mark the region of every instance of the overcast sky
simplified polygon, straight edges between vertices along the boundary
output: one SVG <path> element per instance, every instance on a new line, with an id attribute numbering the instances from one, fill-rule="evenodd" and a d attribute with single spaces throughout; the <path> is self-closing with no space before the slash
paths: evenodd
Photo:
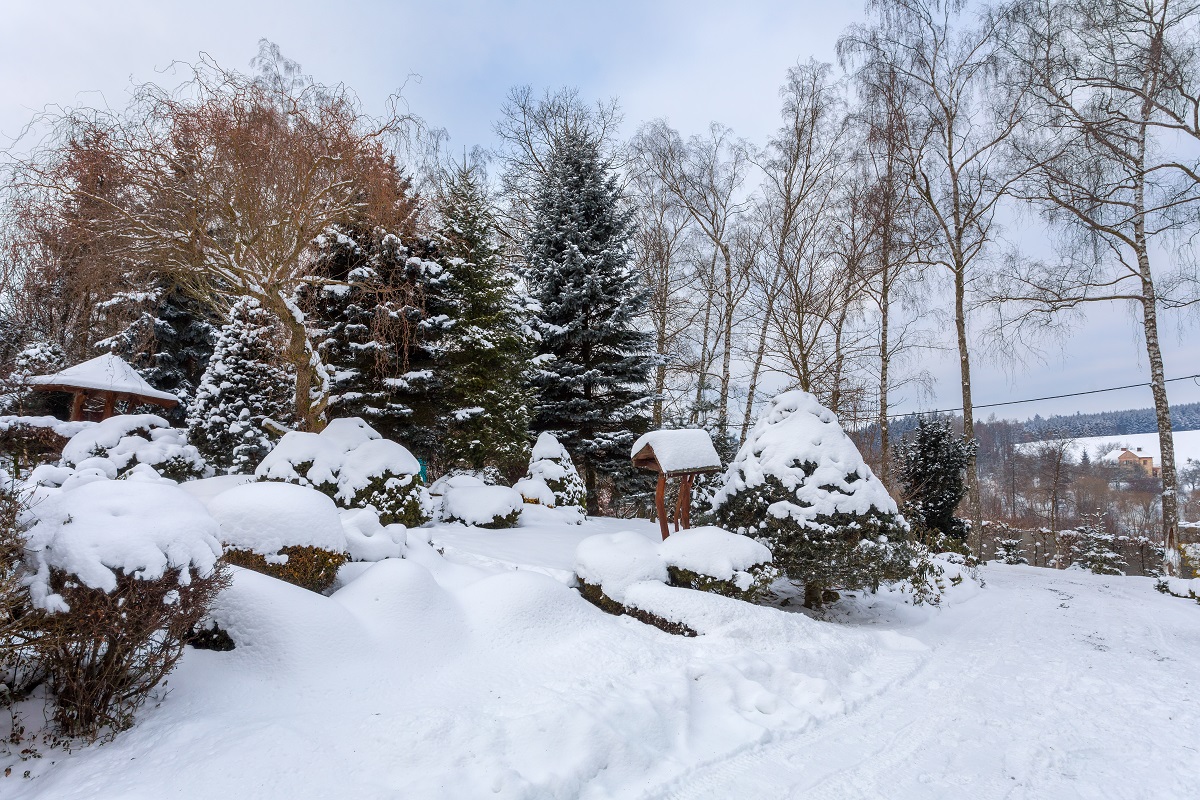
<path id="1" fill-rule="evenodd" d="M 58 2 L 51 0 L 5 0 L 0 33 L 0 146 L 8 145 L 37 110 L 52 104 L 124 105 L 130 84 L 153 79 L 174 60 L 192 61 L 203 51 L 225 66 L 244 68 L 255 54 L 259 38 L 268 38 L 321 82 L 343 82 L 355 90 L 368 110 L 377 109 L 399 87 L 413 112 L 449 132 L 453 147 L 491 144 L 491 126 L 510 87 L 526 83 L 538 88 L 572 85 L 592 99 L 617 97 L 625 113 L 626 134 L 648 119 L 664 116 L 687 136 L 717 119 L 751 141 L 762 142 L 777 123 L 778 90 L 788 66 L 811 57 L 833 62 L 835 41 L 844 27 L 862 17 L 862 1 L 805 0 L 548 2 L 328 1 L 259 2 L 255 0 Z M 975 369 L 975 402 L 979 404 L 1101 388 L 1146 381 L 1148 370 L 1136 321 L 1124 308 L 1095 308 L 1081 330 L 1041 360 L 1002 365 L 980 356 Z M 1151 406 L 1149 389 L 1141 389 L 995 410 L 1000 417 Z M 1200 372 L 1200 349 L 1191 330 L 1180 331 L 1180 321 L 1169 317 L 1162 331 L 1168 377 Z M 951 352 L 927 359 L 937 378 L 936 396 L 908 402 L 900 410 L 958 407 L 957 359 Z M 1034 220 L 1010 223 L 1008 235 L 1036 247 L 1043 236 Z M 1200 386 L 1190 381 L 1170 384 L 1173 403 L 1200 401 Z"/>

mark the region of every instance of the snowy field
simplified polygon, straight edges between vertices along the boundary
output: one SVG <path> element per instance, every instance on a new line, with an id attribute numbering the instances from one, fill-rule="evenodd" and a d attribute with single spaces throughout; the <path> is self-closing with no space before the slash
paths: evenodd
<path id="1" fill-rule="evenodd" d="M 1079 461 L 1083 448 L 1087 449 L 1090 458 L 1094 461 L 1099 459 L 1101 450 L 1106 446 L 1110 449 L 1114 444 L 1118 449 L 1124 447 L 1136 452 L 1138 447 L 1142 449 L 1139 455 L 1153 457 L 1157 466 L 1161 461 L 1158 437 L 1157 432 L 1116 436 L 1081 437 L 1073 440 L 1072 455 L 1075 461 Z M 1200 430 L 1173 432 L 1176 463 L 1183 466 L 1189 459 L 1200 461 Z M 1026 453 L 1032 452 L 1038 443 L 1030 442 L 1018 446 Z"/>
<path id="2" fill-rule="evenodd" d="M 633 529 L 653 539 L 657 528 L 650 523 L 603 519 L 567 526 L 539 507 L 518 529 L 490 531 L 443 524 L 410 537 L 407 558 L 344 566 L 339 589 L 328 598 L 240 569 L 217 612 L 240 646 L 232 652 L 188 651 L 159 705 L 142 709 L 138 726 L 108 744 L 65 751 L 43 747 L 43 758 L 12 762 L 13 777 L 0 778 L 0 797 L 69 800 L 73 798 L 744 798 L 1181 798 L 1194 796 L 1200 783 L 1200 604 L 1154 593 L 1151 580 L 1008 566 L 985 567 L 983 589 L 968 583 L 950 590 L 941 609 L 913 608 L 886 594 L 845 600 L 822 622 L 797 612 L 755 607 L 696 593 L 695 638 L 674 637 L 628 618 L 605 615 L 567 587 L 575 545 L 588 535 Z"/>

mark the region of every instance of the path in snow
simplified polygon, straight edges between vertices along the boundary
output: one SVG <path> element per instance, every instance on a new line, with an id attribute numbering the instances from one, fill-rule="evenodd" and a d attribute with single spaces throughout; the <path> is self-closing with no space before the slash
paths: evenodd
<path id="1" fill-rule="evenodd" d="M 1200 786 L 1200 612 L 1194 603 L 1149 593 L 1149 579 L 1113 578 L 1032 568 L 996 567 L 983 571 L 990 586 L 981 597 L 906 632 L 934 648 L 929 660 L 900 684 L 844 716 L 700 770 L 643 796 L 647 799 L 822 798 L 1134 798 L 1195 796 Z"/>

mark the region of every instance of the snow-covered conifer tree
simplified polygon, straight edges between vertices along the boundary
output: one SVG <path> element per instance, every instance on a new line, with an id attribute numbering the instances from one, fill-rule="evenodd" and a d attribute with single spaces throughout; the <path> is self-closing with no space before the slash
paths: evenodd
<path id="1" fill-rule="evenodd" d="M 428 242 L 405 242 L 397 235 L 377 228 L 369 231 L 331 226 L 314 242 L 316 279 L 303 285 L 297 302 L 306 312 L 306 323 L 330 378 L 326 418 L 361 417 L 384 437 L 402 443 L 427 460 L 438 442 L 437 421 L 445 405 L 437 363 L 443 329 L 453 325 L 453 316 L 443 313 L 440 292 L 446 273 L 431 257 L 435 252 Z"/>
<path id="2" fill-rule="evenodd" d="M 442 221 L 438 237 L 439 261 L 447 273 L 441 300 L 454 311 L 455 323 L 442 334 L 441 368 L 446 401 L 441 428 L 446 432 L 440 447 L 446 465 L 477 470 L 494 465 L 511 478 L 524 466 L 528 452 L 527 437 L 532 397 L 524 385 L 530 352 L 514 275 L 507 269 L 496 239 L 496 225 L 480 166 L 464 162 L 447 173 L 438 203 Z"/>
<path id="3" fill-rule="evenodd" d="M 624 206 L 615 175 L 595 139 L 577 130 L 568 130 L 555 142 L 534 198 L 531 229 L 526 244 L 526 280 L 531 294 L 541 307 L 532 324 L 540 339 L 531 382 L 540 393 L 533 422 L 534 430 L 554 432 L 577 458 L 586 483 L 589 514 L 599 513 L 597 486 L 601 475 L 610 478 L 630 469 L 628 449 L 647 424 L 645 413 L 652 399 L 646 387 L 654 358 L 650 337 L 634 325 L 646 306 L 645 295 L 630 261 L 631 215 Z"/>
<path id="4" fill-rule="evenodd" d="M 912 553 L 907 544 L 908 526 L 885 488 L 869 468 L 833 414 L 808 393 L 793 390 L 776 396 L 765 410 L 724 475 L 724 483 L 714 500 L 714 511 L 721 526 L 762 540 L 772 551 L 775 563 L 791 580 L 804 583 L 806 605 L 819 606 L 826 589 L 874 587 L 880 580 L 909 577 Z"/>
<path id="5" fill-rule="evenodd" d="M 44 339 L 39 339 L 28 344 L 17 353 L 13 362 L 13 369 L 0 386 L 0 413 L 34 416 L 49 414 L 53 409 L 54 398 L 51 394 L 32 391 L 27 379 L 36 375 L 52 374 L 67 366 L 65 353 L 58 344 Z"/>
<path id="6" fill-rule="evenodd" d="M 1128 565 L 1117 549 L 1116 537 L 1104 530 L 1103 513 L 1082 514 L 1083 523 L 1075 529 L 1070 549 L 1071 565 L 1086 569 L 1096 574 L 1115 575 L 1124 575 Z"/>
<path id="7" fill-rule="evenodd" d="M 969 522 L 954 516 L 954 512 L 967 491 L 966 472 L 976 444 L 965 440 L 955 432 L 949 420 L 920 419 L 916 430 L 904 439 L 896 451 L 896 470 L 901 482 L 905 513 L 922 533 L 940 534 L 965 542 L 969 528 Z"/>
<path id="8" fill-rule="evenodd" d="M 516 483 L 514 487 L 527 501 L 534 502 L 550 507 L 584 507 L 586 500 L 586 490 L 569 454 L 557 438 L 547 432 L 542 432 L 533 447 L 526 477 Z"/>
<path id="9" fill-rule="evenodd" d="M 213 351 L 216 329 L 208 314 L 200 304 L 177 288 L 158 292 L 152 311 L 145 311 L 121 332 L 98 343 L 99 347 L 105 348 L 127 361 L 155 388 L 175 394 L 181 401 L 181 414 L 191 404 Z"/>
<path id="10" fill-rule="evenodd" d="M 250 474 L 274 445 L 261 424 L 266 417 L 284 424 L 291 423 L 295 415 L 294 375 L 279 362 L 279 354 L 285 340 L 281 325 L 255 298 L 242 298 L 231 308 L 228 322 L 219 330 L 212 356 L 190 408 L 188 420 L 189 440 L 219 473 Z"/>

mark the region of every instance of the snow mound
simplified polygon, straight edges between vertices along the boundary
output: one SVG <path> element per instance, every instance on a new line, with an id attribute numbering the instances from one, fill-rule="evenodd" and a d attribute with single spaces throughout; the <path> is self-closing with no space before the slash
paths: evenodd
<path id="1" fill-rule="evenodd" d="M 819 518 L 838 514 L 865 515 L 873 509 L 886 514 L 898 514 L 897 504 L 864 461 L 853 442 L 842 429 L 835 414 L 821 405 L 812 394 L 797 390 L 777 395 L 758 421 L 725 474 L 723 485 L 714 498 L 714 505 L 719 507 L 735 494 L 764 484 L 770 479 L 777 480 L 795 499 L 772 503 L 767 512 L 779 519 L 791 518 L 804 527 Z"/>
<path id="2" fill-rule="evenodd" d="M 352 562 L 374 562 L 389 558 L 399 558 L 405 555 L 407 529 L 401 525 L 393 525 L 385 526 L 380 523 L 378 513 L 372 508 L 343 510 L 340 514 L 348 551 Z"/>
<path id="3" fill-rule="evenodd" d="M 658 544 L 642 535 L 634 532 L 625 531 L 612 534 L 601 534 L 589 537 L 580 542 L 575 552 L 575 572 L 581 581 L 600 587 L 604 594 L 616 601 L 623 603 L 626 590 L 632 585 L 646 581 L 664 583 L 668 580 L 667 566 L 660 554 Z"/>
<path id="4" fill-rule="evenodd" d="M 719 470 L 722 465 L 708 432 L 700 429 L 655 430 L 645 434 L 636 441 L 631 450 L 631 458 L 636 457 L 644 447 L 650 446 L 661 470 L 667 473 L 689 472 L 701 470 Z"/>
<path id="5" fill-rule="evenodd" d="M 208 505 L 209 512 L 220 526 L 221 539 L 227 547 L 249 551 L 266 556 L 276 555 L 286 546 L 308 546 L 339 553 L 347 551 L 347 540 L 338 511 L 332 500 L 325 495 L 311 488 L 287 483 L 262 482 L 237 486 L 216 496 Z"/>
<path id="6" fill-rule="evenodd" d="M 50 570 L 58 570 L 73 575 L 86 586 L 108 592 L 117 587 L 117 571 L 151 581 L 161 578 L 168 570 L 180 569 L 180 584 L 190 583 L 192 569 L 202 576 L 210 575 L 221 553 L 218 524 L 197 501 L 174 485 L 106 480 L 102 478 L 69 490 L 47 490 L 23 520 L 30 525 L 26 538 L 27 565 L 32 573 L 27 582 L 34 606 L 50 612 L 69 611 L 64 599 L 50 590 Z"/>
<path id="7" fill-rule="evenodd" d="M 556 496 L 545 480 L 538 478 L 522 478 L 514 484 L 513 489 L 519 493 L 525 501 L 551 507 L 556 505 Z"/>
<path id="8" fill-rule="evenodd" d="M 673 567 L 724 580 L 731 580 L 746 574 L 751 567 L 772 562 L 771 551 L 763 544 L 749 537 L 731 533 L 715 526 L 707 526 L 680 531 L 670 536 L 658 546 L 660 556 L 668 567 Z"/>
<path id="9" fill-rule="evenodd" d="M 473 475 L 461 473 L 456 473 L 443 476 L 428 487 L 431 495 L 438 496 L 446 494 L 448 490 L 458 488 L 482 487 L 488 485 L 484 481 Z"/>
<path id="10" fill-rule="evenodd" d="M 94 426 L 98 423 L 87 421 L 64 421 L 52 416 L 27 416 L 5 415 L 0 417 L 0 434 L 25 427 L 45 429 L 63 438 L 70 439 L 86 429 Z"/>
<path id="11" fill-rule="evenodd" d="M 450 489 L 444 496 L 444 511 L 447 519 L 462 522 L 468 525 L 491 527 L 505 521 L 504 528 L 516 524 L 516 516 L 520 514 L 524 501 L 520 493 L 511 488 L 500 486 L 464 486 Z"/>

